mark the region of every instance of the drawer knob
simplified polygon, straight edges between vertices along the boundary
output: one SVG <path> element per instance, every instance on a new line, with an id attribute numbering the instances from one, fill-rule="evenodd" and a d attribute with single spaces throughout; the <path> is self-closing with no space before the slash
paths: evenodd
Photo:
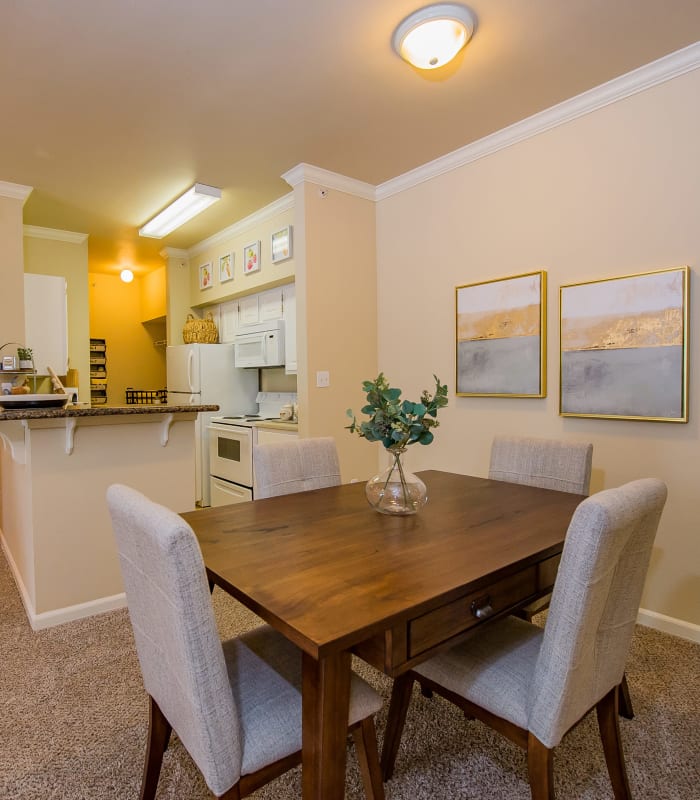
<path id="1" fill-rule="evenodd" d="M 491 599 L 489 595 L 486 595 L 471 602 L 471 612 L 473 616 L 480 620 L 488 618 L 494 614 L 494 610 L 491 604 Z"/>

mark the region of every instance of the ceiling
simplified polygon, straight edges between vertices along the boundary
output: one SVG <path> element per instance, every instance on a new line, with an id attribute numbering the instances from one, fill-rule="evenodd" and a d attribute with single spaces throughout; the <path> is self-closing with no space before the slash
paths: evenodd
<path id="1" fill-rule="evenodd" d="M 113 272 L 128 264 L 139 274 L 164 264 L 158 253 L 165 247 L 187 248 L 292 190 L 280 176 L 301 161 L 376 185 L 700 39 L 700 1 L 692 0 L 574 0 L 468 0 L 479 21 L 473 39 L 452 66 L 422 74 L 395 56 L 389 43 L 396 24 L 422 4 L 413 0 L 65 0 L 3 0 L 0 4 L 0 180 L 34 187 L 25 205 L 24 224 L 88 233 L 90 270 Z M 162 240 L 138 238 L 138 228 L 196 181 L 222 188 L 222 201 Z"/>

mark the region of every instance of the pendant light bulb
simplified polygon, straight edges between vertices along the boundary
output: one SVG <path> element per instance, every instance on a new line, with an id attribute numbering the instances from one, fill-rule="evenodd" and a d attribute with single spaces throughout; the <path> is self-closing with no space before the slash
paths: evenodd
<path id="1" fill-rule="evenodd" d="M 132 270 L 126 268 L 121 270 L 120 276 L 121 280 L 125 283 L 130 283 L 133 281 L 134 277 Z"/>

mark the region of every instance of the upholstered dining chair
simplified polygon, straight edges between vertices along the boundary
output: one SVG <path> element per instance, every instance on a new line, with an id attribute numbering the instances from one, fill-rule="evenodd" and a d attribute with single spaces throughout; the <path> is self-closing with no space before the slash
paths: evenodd
<path id="1" fill-rule="evenodd" d="M 488 478 L 589 496 L 593 447 L 591 443 L 566 442 L 552 439 L 498 435 L 493 439 Z M 518 610 L 517 615 L 529 621 L 537 614 L 547 609 L 551 600 L 551 592 Z M 634 713 L 626 675 L 623 675 L 619 703 L 620 714 L 627 719 L 633 719 Z"/>
<path id="2" fill-rule="evenodd" d="M 607 765 L 616 800 L 631 798 L 621 744 L 617 711 L 619 687 L 635 622 L 652 546 L 667 494 L 665 485 L 657 479 L 642 479 L 594 495 L 581 502 L 571 519 L 544 629 L 511 615 L 485 626 L 469 639 L 423 663 L 394 681 L 382 756 L 383 778 L 391 778 L 414 680 L 459 706 L 467 715 L 481 720 L 526 750 L 532 800 L 554 800 L 552 751 L 575 724 L 595 706 Z"/>
<path id="3" fill-rule="evenodd" d="M 178 515 L 126 486 L 114 484 L 106 492 L 124 580 L 128 607 L 146 692 L 150 701 L 150 719 L 140 800 L 150 800 L 155 797 L 163 756 L 174 729 L 215 796 L 235 800 L 246 796 L 301 761 L 301 651 L 266 624 L 223 643 L 218 636 L 202 555 L 192 528 Z M 354 673 L 351 684 L 349 729 L 353 733 L 367 798 L 384 800 L 373 716 L 382 705 L 380 696 Z"/>
<path id="4" fill-rule="evenodd" d="M 255 445 L 253 458 L 254 472 L 254 498 L 258 499 L 339 485 L 341 481 L 339 462 L 335 442 L 332 437 L 317 437 L 277 443 L 267 443 Z"/>

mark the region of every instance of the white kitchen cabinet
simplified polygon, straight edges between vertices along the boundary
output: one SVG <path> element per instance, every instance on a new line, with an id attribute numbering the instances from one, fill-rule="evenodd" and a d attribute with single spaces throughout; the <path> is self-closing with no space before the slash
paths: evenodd
<path id="1" fill-rule="evenodd" d="M 265 428 L 256 428 L 256 443 L 259 444 L 276 443 L 298 439 L 298 431 L 294 430 L 272 430 Z"/>
<path id="2" fill-rule="evenodd" d="M 68 368 L 67 284 L 65 278 L 58 276 L 24 273 L 25 337 L 24 345 L 32 349 L 34 366 L 39 374 L 48 375 L 47 367 L 51 367 L 58 375 L 66 375 Z"/>
<path id="3" fill-rule="evenodd" d="M 283 317 L 285 324 L 285 374 L 297 374 L 297 348 L 296 325 L 296 307 L 295 284 L 291 283 L 282 287 L 284 291 L 283 306 Z"/>
<path id="4" fill-rule="evenodd" d="M 221 304 L 219 308 L 219 339 L 221 343 L 232 343 L 239 326 L 239 300 L 233 300 Z"/>
<path id="5" fill-rule="evenodd" d="M 240 326 L 259 323 L 259 293 L 238 298 L 238 325 Z"/>
<path id="6" fill-rule="evenodd" d="M 259 322 L 282 319 L 283 317 L 283 286 L 259 293 Z"/>

